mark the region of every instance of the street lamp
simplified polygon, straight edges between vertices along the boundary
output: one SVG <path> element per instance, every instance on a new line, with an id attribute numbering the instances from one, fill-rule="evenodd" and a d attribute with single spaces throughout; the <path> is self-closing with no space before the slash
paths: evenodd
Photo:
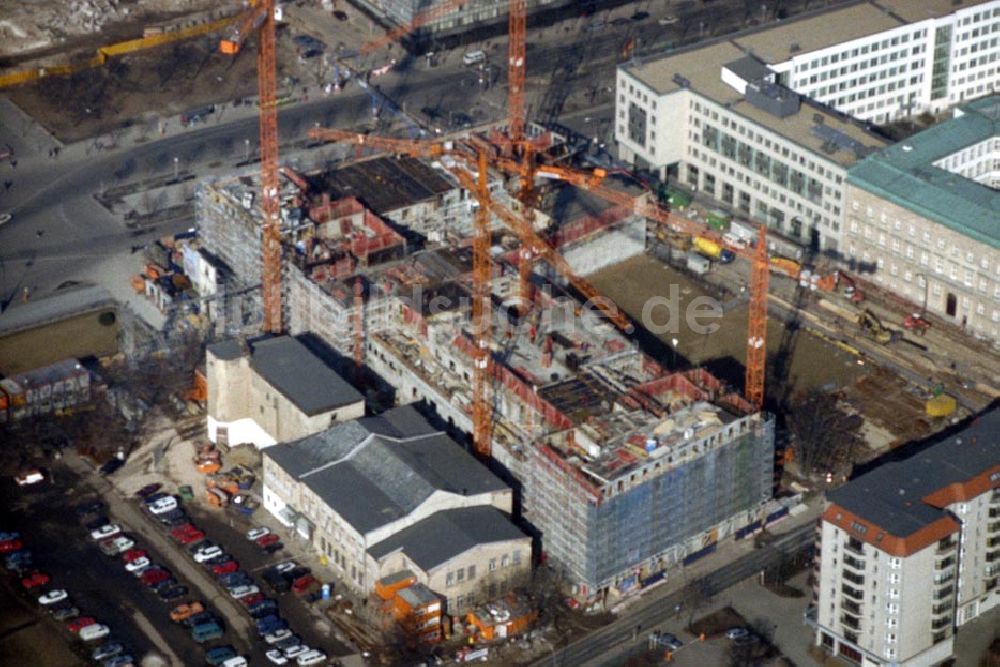
<path id="1" fill-rule="evenodd" d="M 179 161 L 179 157 L 175 156 L 173 159 L 174 169 L 174 181 L 177 181 L 179 176 L 178 177 Z"/>
<path id="2" fill-rule="evenodd" d="M 675 338 L 671 339 L 672 359 L 672 370 L 676 370 L 676 350 L 678 343 L 679 345 L 679 340 Z"/>
<path id="3" fill-rule="evenodd" d="M 250 147 L 250 138 L 244 139 L 245 151 L 245 162 L 249 163 Z"/>

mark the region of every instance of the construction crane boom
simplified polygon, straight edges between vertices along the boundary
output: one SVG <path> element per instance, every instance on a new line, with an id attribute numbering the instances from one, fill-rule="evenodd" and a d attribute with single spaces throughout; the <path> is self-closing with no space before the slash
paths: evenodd
<path id="1" fill-rule="evenodd" d="M 280 205 L 279 192 L 276 48 L 276 27 L 274 13 L 275 0 L 259 0 L 239 18 L 230 37 L 221 41 L 220 52 L 237 55 L 252 31 L 257 30 L 259 42 L 257 56 L 261 169 L 261 208 L 263 216 L 262 237 L 262 288 L 263 330 L 269 333 L 279 333 L 283 330 L 282 313 L 282 258 L 280 232 Z"/>
<path id="2" fill-rule="evenodd" d="M 422 141 L 388 138 L 368 134 L 335 129 L 319 128 L 313 128 L 308 131 L 308 137 L 313 140 L 331 142 L 345 143 L 357 146 L 368 147 L 392 153 L 403 154 L 424 158 L 435 158 L 444 155 L 446 151 L 446 144 L 438 142 Z"/>
<path id="3" fill-rule="evenodd" d="M 488 394 L 490 373 L 490 339 L 491 295 L 490 282 L 492 271 L 492 261 L 490 255 L 490 220 L 487 155 L 481 150 L 477 156 L 477 178 L 470 191 L 474 193 L 479 203 L 475 218 L 475 233 L 473 241 L 473 292 L 472 315 L 474 342 L 473 431 L 473 442 L 476 453 L 483 457 L 490 457 L 492 448 L 491 415 L 492 410 Z"/>
<path id="4" fill-rule="evenodd" d="M 518 146 L 523 140 L 526 121 L 524 91 L 526 64 L 526 0 L 509 0 L 508 67 L 508 136 L 513 145 Z"/>

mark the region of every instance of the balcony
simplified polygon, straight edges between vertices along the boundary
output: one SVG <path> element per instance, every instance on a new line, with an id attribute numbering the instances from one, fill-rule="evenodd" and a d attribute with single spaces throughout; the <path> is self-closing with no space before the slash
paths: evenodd
<path id="1" fill-rule="evenodd" d="M 955 555 L 950 555 L 935 565 L 935 569 L 939 570 L 943 570 L 953 565 L 956 561 Z"/>
<path id="2" fill-rule="evenodd" d="M 860 604 L 851 600 L 842 600 L 842 610 L 845 614 L 860 615 L 862 612 Z"/>
<path id="3" fill-rule="evenodd" d="M 860 622 L 858 618 L 852 616 L 842 615 L 840 618 L 840 623 L 844 626 L 848 628 L 855 630 L 860 630 Z"/>
<path id="4" fill-rule="evenodd" d="M 864 598 L 864 593 L 862 590 L 856 589 L 846 585 L 843 585 L 841 590 L 842 594 L 859 602 L 862 602 Z"/>
<path id="5" fill-rule="evenodd" d="M 944 573 L 938 574 L 934 576 L 934 584 L 939 585 L 947 583 L 951 581 L 955 578 L 955 570 L 953 569 Z"/>
<path id="6" fill-rule="evenodd" d="M 954 550 L 958 545 L 958 541 L 951 538 L 947 538 L 939 542 L 936 550 L 936 554 L 942 554 Z"/>
<path id="7" fill-rule="evenodd" d="M 946 640 L 948 638 L 949 634 L 947 630 L 944 630 L 933 634 L 932 639 L 933 643 L 936 644 Z"/>
<path id="8" fill-rule="evenodd" d="M 847 581 L 859 586 L 863 586 L 865 582 L 865 577 L 849 571 L 844 569 L 842 572 L 842 578 Z"/>
<path id="9" fill-rule="evenodd" d="M 950 626 L 952 622 L 950 616 L 944 617 L 934 620 L 931 624 L 932 630 L 940 630 Z"/>
<path id="10" fill-rule="evenodd" d="M 993 507 L 989 509 L 988 516 L 991 520 L 992 519 L 1000 517 L 1000 507 Z M 991 504 L 995 504 L 997 502 L 991 499 Z"/>
<path id="11" fill-rule="evenodd" d="M 949 585 L 946 588 L 938 590 L 932 597 L 936 600 L 941 600 L 946 599 L 951 597 L 954 591 L 953 586 Z"/>
<path id="12" fill-rule="evenodd" d="M 855 558 L 849 555 L 845 555 L 843 558 L 844 565 L 852 568 L 856 570 L 865 570 L 865 561 L 862 559 Z"/>
<path id="13" fill-rule="evenodd" d="M 860 556 L 864 556 L 863 545 L 861 541 L 851 538 L 844 546 L 845 551 L 853 553 Z"/>
<path id="14" fill-rule="evenodd" d="M 1000 490 L 996 489 L 992 493 L 989 502 L 992 505 L 1000 505 Z"/>
<path id="15" fill-rule="evenodd" d="M 1000 560 L 1000 549 L 995 551 L 991 551 L 986 553 L 985 559 L 988 563 L 992 563 L 996 561 Z"/>
<path id="16" fill-rule="evenodd" d="M 1000 531 L 1000 521 L 995 521 L 987 525 L 987 532 L 992 533 Z"/>
<path id="17" fill-rule="evenodd" d="M 952 608 L 952 603 L 950 600 L 936 605 L 932 606 L 932 616 L 938 616 L 942 614 L 950 612 Z"/>

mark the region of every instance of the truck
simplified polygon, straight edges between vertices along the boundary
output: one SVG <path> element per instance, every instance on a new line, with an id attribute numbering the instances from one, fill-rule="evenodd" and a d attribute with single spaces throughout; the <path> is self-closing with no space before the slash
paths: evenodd
<path id="1" fill-rule="evenodd" d="M 702 255 L 710 259 L 717 260 L 724 264 L 731 263 L 735 258 L 735 254 L 720 243 L 706 237 L 699 236 L 692 239 L 693 247 Z"/>

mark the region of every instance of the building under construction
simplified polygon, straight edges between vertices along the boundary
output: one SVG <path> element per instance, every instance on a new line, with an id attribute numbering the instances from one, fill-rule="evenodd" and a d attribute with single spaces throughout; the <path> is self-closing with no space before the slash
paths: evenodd
<path id="1" fill-rule="evenodd" d="M 540 532 L 542 554 L 563 571 L 582 599 L 600 597 L 605 601 L 662 578 L 667 569 L 709 552 L 724 538 L 745 536 L 764 523 L 777 507 L 771 504 L 774 450 L 773 417 L 756 411 L 736 392 L 702 369 L 674 372 L 664 368 L 594 310 L 584 308 L 560 276 L 539 262 L 530 276 L 536 307 L 524 316 L 514 307 L 519 291 L 519 242 L 494 220 L 491 349 L 492 457 L 520 483 L 520 515 Z M 474 344 L 470 324 L 472 203 L 446 170 L 392 157 L 378 157 L 346 166 L 372 185 L 371 195 L 356 185 L 351 192 L 337 191 L 338 174 L 298 175 L 285 169 L 281 188 L 285 319 L 292 335 L 310 331 L 344 354 L 367 366 L 394 387 L 400 404 L 425 400 L 453 427 L 471 433 Z M 541 207 L 535 225 L 578 272 L 586 274 L 645 251 L 646 222 L 626 208 L 585 206 Z M 204 182 L 198 196 L 199 225 L 205 243 L 245 286 L 260 281 L 260 211 L 252 205 L 257 179 L 245 177 Z M 396 194 L 374 212 L 368 196 L 384 200 L 387 188 Z M 490 186 L 498 200 L 507 197 L 499 179 Z M 574 193 L 555 194 L 557 202 Z"/>

